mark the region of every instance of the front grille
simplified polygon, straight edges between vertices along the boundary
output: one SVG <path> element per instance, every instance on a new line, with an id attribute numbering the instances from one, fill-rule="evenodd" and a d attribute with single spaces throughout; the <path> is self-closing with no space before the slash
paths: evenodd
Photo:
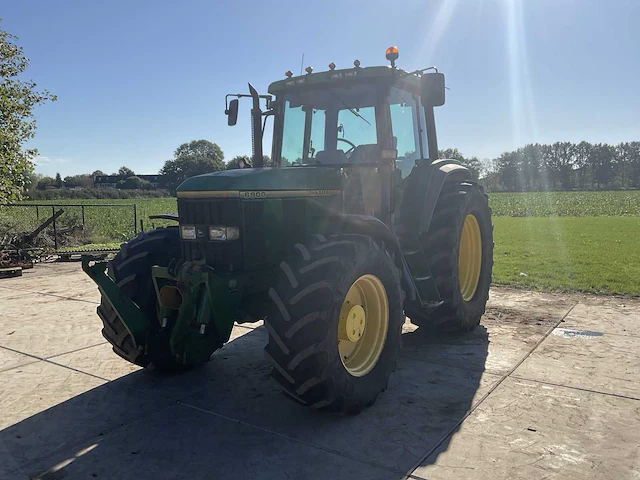
<path id="1" fill-rule="evenodd" d="M 241 270 L 243 266 L 243 255 L 242 238 L 245 233 L 242 229 L 241 207 L 239 199 L 189 199 L 179 198 L 178 203 L 179 220 L 181 225 L 193 225 L 204 233 L 203 239 L 181 241 L 183 259 L 190 260 L 196 260 L 205 259 L 206 263 L 218 270 L 227 272 Z M 241 227 L 240 240 L 229 242 L 214 242 L 208 240 L 208 229 L 210 225 L 233 226 Z"/>
<path id="2" fill-rule="evenodd" d="M 247 266 L 259 265 L 268 261 L 268 256 L 264 224 L 264 201 L 246 201 L 244 204 L 244 241 L 246 246 L 245 261 Z"/>
<path id="3" fill-rule="evenodd" d="M 277 264 L 285 257 L 289 255 L 291 250 L 296 243 L 304 242 L 306 237 L 305 210 L 305 198 L 300 198 L 252 200 L 243 200 L 243 210 L 245 235 L 244 240 L 245 245 L 244 260 L 245 267 L 249 269 L 271 264 Z"/>
<path id="4" fill-rule="evenodd" d="M 304 243 L 307 237 L 306 224 L 306 199 L 293 198 L 291 199 L 283 199 L 282 205 L 283 211 L 283 217 L 287 230 L 287 240 L 286 244 L 292 246 L 298 243 Z"/>

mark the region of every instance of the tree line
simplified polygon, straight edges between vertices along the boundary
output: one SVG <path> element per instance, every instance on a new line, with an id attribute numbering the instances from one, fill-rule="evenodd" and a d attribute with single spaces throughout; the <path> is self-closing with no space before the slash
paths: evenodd
<path id="1" fill-rule="evenodd" d="M 117 182 L 116 188 L 101 188 L 95 186 L 95 176 L 107 175 L 102 170 L 96 170 L 91 173 L 67 176 L 63 178 L 58 172 L 55 177 L 45 176 L 33 172 L 28 174 L 23 189 L 31 200 L 84 199 L 121 199 L 169 196 L 170 192 L 166 189 L 151 188 L 150 182 L 136 175 L 132 169 L 124 166 L 111 175 L 125 177 Z"/>
<path id="2" fill-rule="evenodd" d="M 61 189 L 65 188 L 69 189 L 78 188 L 93 188 L 95 177 L 107 175 L 100 170 L 97 170 L 91 173 L 68 176 L 62 178 L 60 174 L 56 173 L 55 177 L 45 176 L 35 173 L 30 174 L 25 183 L 25 189 L 31 193 L 34 189 L 38 190 Z M 118 181 L 116 188 L 129 190 L 138 189 L 145 189 L 150 187 L 150 182 L 137 176 L 130 168 L 123 166 L 115 173 L 110 175 L 125 177 Z"/>
<path id="3" fill-rule="evenodd" d="M 481 160 L 477 157 L 465 157 L 457 148 L 439 150 L 439 158 L 457 159 L 471 170 L 473 178 L 483 184 L 490 191 L 521 191 L 633 189 L 640 188 L 640 142 L 624 142 L 617 145 L 562 142 L 551 144 L 530 144 L 513 151 L 504 153 L 494 159 Z M 215 143 L 202 139 L 184 143 L 176 149 L 172 159 L 166 161 L 160 171 L 162 188 L 173 191 L 185 178 L 220 170 L 242 168 L 253 163 L 248 155 L 236 156 L 225 162 L 223 150 Z M 90 174 L 74 175 L 61 178 L 58 173 L 55 178 L 31 174 L 24 184 L 31 198 L 37 198 L 43 195 L 34 194 L 34 190 L 73 189 L 79 187 L 86 190 L 93 188 L 94 176 L 105 175 L 100 169 Z M 123 166 L 114 175 L 125 177 L 118 182 L 117 190 L 145 190 L 149 188 L 149 182 L 137 176 L 131 168 Z M 264 156 L 265 167 L 272 164 L 269 157 Z"/>
<path id="4" fill-rule="evenodd" d="M 594 144 L 584 141 L 579 143 L 561 142 L 550 144 L 529 144 L 510 152 L 505 152 L 496 158 L 481 160 L 477 157 L 466 157 L 456 148 L 439 150 L 439 158 L 457 159 L 471 170 L 473 179 L 482 182 L 489 191 L 520 191 L 636 189 L 640 187 L 640 142 L 625 142 L 615 145 L 600 143 Z M 173 190 L 186 178 L 214 171 L 251 166 L 251 159 L 248 155 L 236 156 L 226 162 L 221 146 L 207 140 L 202 139 L 184 143 L 176 149 L 172 159 L 166 161 L 158 174 L 162 175 L 162 187 Z M 44 178 L 38 184 L 38 188 L 53 183 L 56 187 L 61 183 L 67 187 L 91 185 L 94 176 L 104 174 L 99 170 L 91 174 L 54 179 Z M 117 174 L 129 177 L 120 181 L 119 189 L 144 189 L 146 181 L 135 176 L 134 171 L 126 167 L 121 167 Z M 272 164 L 269 157 L 264 156 L 265 167 Z"/>
<path id="5" fill-rule="evenodd" d="M 239 168 L 246 166 L 251 166 L 251 160 L 247 155 L 237 156 L 226 162 L 221 148 L 215 143 L 202 139 L 183 143 L 176 149 L 172 158 L 164 162 L 163 166 L 159 171 L 161 187 L 170 190 L 175 189 L 181 182 L 187 178 L 202 174 L 220 170 Z M 91 173 L 68 176 L 62 178 L 58 172 L 55 177 L 45 176 L 34 173 L 29 174 L 24 186 L 30 197 L 42 197 L 34 191 L 48 191 L 80 188 L 84 190 L 93 188 L 95 176 L 106 175 L 102 170 L 97 170 Z M 111 175 L 124 177 L 117 182 L 117 190 L 147 190 L 150 186 L 150 182 L 137 176 L 131 168 L 123 166 L 116 172 Z M 271 164 L 269 156 L 264 156 L 266 166 Z M 109 190 L 107 187 L 99 190 Z M 64 192 L 57 193 L 64 196 Z"/>
<path id="6" fill-rule="evenodd" d="M 558 142 L 551 144 L 529 144 L 510 152 L 504 152 L 497 158 L 476 163 L 482 183 L 491 191 L 539 191 L 562 190 L 615 190 L 640 188 L 640 142 L 625 142 L 615 145 L 583 141 L 579 143 L 565 142 Z"/>

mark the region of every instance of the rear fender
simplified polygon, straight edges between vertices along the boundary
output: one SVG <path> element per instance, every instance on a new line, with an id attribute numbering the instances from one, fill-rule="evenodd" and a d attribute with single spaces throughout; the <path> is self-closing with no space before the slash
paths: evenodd
<path id="1" fill-rule="evenodd" d="M 470 170 L 455 159 L 441 159 L 434 161 L 428 169 L 432 172 L 429 176 L 425 191 L 422 216 L 421 214 L 419 233 L 425 233 L 428 231 L 435 207 L 443 187 L 446 182 L 456 181 L 461 182 L 472 178 Z"/>
<path id="2" fill-rule="evenodd" d="M 435 209 L 436 204 L 445 183 L 449 181 L 463 181 L 471 178 L 470 171 L 456 160 L 446 159 L 437 160 L 430 164 L 428 160 L 423 159 L 418 161 L 408 177 L 404 181 L 402 187 L 403 197 L 399 212 L 399 236 L 408 236 L 416 238 L 420 235 L 427 232 Z"/>

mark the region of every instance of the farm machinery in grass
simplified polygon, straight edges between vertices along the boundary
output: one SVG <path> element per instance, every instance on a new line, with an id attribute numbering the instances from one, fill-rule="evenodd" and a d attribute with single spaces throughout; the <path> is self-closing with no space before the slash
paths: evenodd
<path id="1" fill-rule="evenodd" d="M 493 260 L 492 224 L 486 195 L 464 166 L 455 160 L 439 159 L 433 108 L 445 104 L 444 75 L 433 68 L 408 73 L 396 66 L 397 48 L 386 50 L 391 66 L 363 67 L 356 61 L 353 68 L 339 69 L 331 62 L 327 71 L 294 76 L 288 71 L 285 78 L 269 85 L 269 95 L 261 95 L 249 84 L 250 94 L 227 95 L 226 110 L 229 126 L 237 122 L 239 98 L 251 97 L 252 165 L 188 178 L 177 188 L 179 225 L 143 232 L 125 244 L 111 262 L 83 260 L 83 267 L 103 293 L 98 313 L 104 324 L 103 334 L 118 355 L 135 364 L 178 371 L 205 363 L 229 338 L 234 324 L 264 319 L 269 338 L 264 353 L 272 367 L 272 375 L 289 397 L 312 407 L 353 415 L 371 404 L 386 387 L 400 348 L 402 327 L 406 316 L 422 328 L 450 331 L 467 331 L 479 324 L 488 296 Z M 263 168 L 262 138 L 268 117 L 273 117 L 272 168 Z"/>
<path id="2" fill-rule="evenodd" d="M 28 232 L 0 231 L 0 278 L 7 278 L 21 276 L 23 269 L 30 269 L 34 267 L 34 258 L 40 258 L 45 250 L 37 241 L 38 236 L 48 228 L 60 216 L 65 212 L 61 209 L 56 211 L 52 206 L 53 214 L 41 223 L 33 230 Z M 57 234 L 54 228 L 54 236 Z"/>

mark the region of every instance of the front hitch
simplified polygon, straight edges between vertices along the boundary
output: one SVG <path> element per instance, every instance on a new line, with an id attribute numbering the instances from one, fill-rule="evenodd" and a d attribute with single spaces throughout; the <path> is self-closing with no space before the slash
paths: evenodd
<path id="1" fill-rule="evenodd" d="M 169 267 L 152 266 L 150 273 L 158 300 L 159 318 L 150 318 L 130 299 L 123 294 L 117 284 L 106 273 L 108 263 L 89 256 L 82 256 L 82 269 L 97 284 L 103 299 L 111 305 L 135 343 L 134 348 L 153 362 L 168 355 L 181 365 L 198 365 L 206 362 L 214 351 L 219 348 L 229 339 L 241 298 L 239 286 L 244 277 L 220 275 L 207 265 L 192 262 L 172 261 Z"/>
<path id="2" fill-rule="evenodd" d="M 171 329 L 169 341 L 170 348 L 177 361 L 184 364 L 199 364 L 205 362 L 215 350 L 219 348 L 229 339 L 240 300 L 240 293 L 237 287 L 237 279 L 224 277 L 206 265 L 193 262 L 179 262 L 168 267 L 155 266 L 151 268 L 157 295 L 161 297 L 160 279 L 175 284 L 182 293 L 182 298 L 178 310 L 164 307 L 162 311 L 163 318 L 162 323 Z M 169 314 L 168 318 L 164 318 L 164 313 Z"/>

